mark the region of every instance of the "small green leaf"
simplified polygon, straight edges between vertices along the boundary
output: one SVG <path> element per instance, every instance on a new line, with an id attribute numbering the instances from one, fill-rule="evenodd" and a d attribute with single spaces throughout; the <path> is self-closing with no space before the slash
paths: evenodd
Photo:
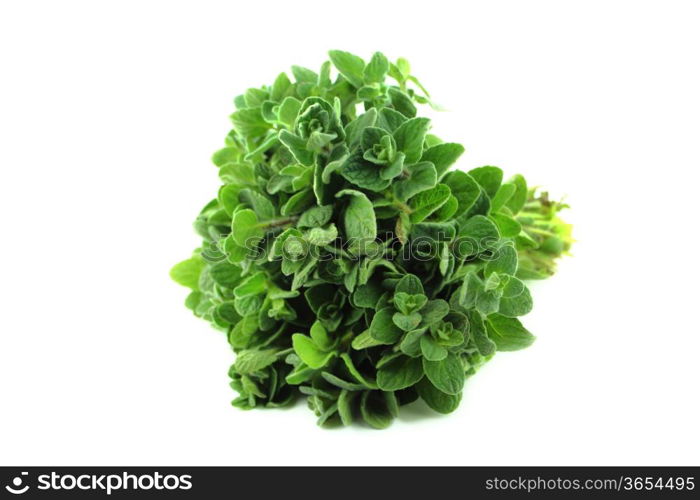
<path id="1" fill-rule="evenodd" d="M 361 188 L 377 192 L 384 190 L 391 184 L 391 179 L 383 179 L 381 176 L 382 169 L 364 159 L 360 154 L 355 154 L 348 157 L 342 165 L 339 172 L 346 180 Z"/>
<path id="2" fill-rule="evenodd" d="M 501 315 L 513 318 L 513 317 L 522 316 L 529 313 L 532 309 L 533 303 L 531 295 L 529 291 L 522 281 L 514 277 L 509 277 L 508 281 L 503 289 L 503 294 L 500 301 L 498 311 Z"/>
<path id="3" fill-rule="evenodd" d="M 512 244 L 507 244 L 500 247 L 489 260 L 486 265 L 484 273 L 487 276 L 495 272 L 503 274 L 514 275 L 517 270 L 518 264 L 518 257 L 517 252 Z"/>
<path id="4" fill-rule="evenodd" d="M 319 369 L 326 365 L 336 354 L 335 352 L 327 352 L 318 347 L 311 338 L 301 334 L 292 334 L 292 344 L 295 352 L 305 364 L 314 369 Z"/>
<path id="5" fill-rule="evenodd" d="M 388 88 L 388 94 L 392 105 L 395 109 L 397 111 L 406 117 L 409 118 L 415 117 L 417 110 L 411 98 L 403 92 L 393 87 Z"/>
<path id="6" fill-rule="evenodd" d="M 421 162 L 406 168 L 407 178 L 395 181 L 392 186 L 393 193 L 400 201 L 405 201 L 419 193 L 435 187 L 437 180 L 437 174 L 435 168 L 431 162 Z"/>
<path id="7" fill-rule="evenodd" d="M 266 274 L 262 272 L 259 272 L 244 279 L 234 290 L 234 295 L 237 297 L 246 297 L 246 296 L 262 294 L 266 291 L 268 286 Z"/>
<path id="8" fill-rule="evenodd" d="M 421 310 L 421 315 L 423 319 L 423 325 L 430 325 L 441 320 L 449 313 L 450 309 L 449 305 L 444 299 L 435 299 L 427 302 L 427 304 Z"/>
<path id="9" fill-rule="evenodd" d="M 205 266 L 205 262 L 198 256 L 183 261 L 175 265 L 170 271 L 170 276 L 176 283 L 194 290 L 199 290 L 199 280 L 202 270 Z"/>
<path id="10" fill-rule="evenodd" d="M 262 350 L 246 350 L 242 351 L 237 355 L 235 365 L 234 365 L 239 374 L 252 374 L 259 371 L 275 362 L 277 359 L 277 351 L 272 349 L 264 349 Z"/>
<path id="11" fill-rule="evenodd" d="M 535 338 L 530 332 L 523 327 L 519 320 L 515 318 L 509 318 L 496 313 L 488 316 L 486 324 L 489 338 L 495 343 L 498 351 L 512 351 L 522 349 L 528 347 L 534 342 Z"/>
<path id="12" fill-rule="evenodd" d="M 310 335 L 312 339 L 316 346 L 323 350 L 331 350 L 333 343 L 326 330 L 323 326 L 321 322 L 317 320 L 313 324 L 310 330 Z"/>
<path id="13" fill-rule="evenodd" d="M 492 212 L 496 212 L 500 210 L 506 203 L 516 191 L 515 185 L 506 183 L 501 185 L 498 189 L 495 195 L 491 201 L 491 208 Z"/>
<path id="14" fill-rule="evenodd" d="M 366 128 L 374 126 L 377 120 L 378 113 L 376 108 L 370 108 L 369 110 L 356 118 L 345 127 L 345 131 L 348 145 L 351 148 L 359 144 L 363 133 Z"/>
<path id="15" fill-rule="evenodd" d="M 430 120 L 426 118 L 412 118 L 403 123 L 395 130 L 393 134 L 398 150 L 406 154 L 405 163 L 410 164 L 418 162 L 423 154 L 423 148 L 425 137 L 430 126 Z"/>
<path id="16" fill-rule="evenodd" d="M 454 171 L 445 176 L 443 182 L 450 187 L 451 194 L 457 198 L 458 203 L 458 207 L 454 214 L 457 218 L 468 211 L 478 201 L 481 191 L 481 189 L 478 184 L 470 175 L 460 171 Z"/>
<path id="17" fill-rule="evenodd" d="M 364 61 L 359 57 L 348 52 L 337 50 L 329 50 L 329 56 L 333 64 L 345 79 L 354 86 L 358 88 L 363 85 L 363 80 L 365 65 Z"/>
<path id="18" fill-rule="evenodd" d="M 421 349 L 420 342 L 425 333 L 425 328 L 415 330 L 407 333 L 403 339 L 400 344 L 400 350 L 405 354 L 412 357 L 418 357 L 421 353 Z"/>
<path id="19" fill-rule="evenodd" d="M 371 337 L 384 344 L 393 344 L 397 342 L 403 333 L 402 330 L 395 325 L 392 319 L 393 313 L 393 309 L 389 307 L 377 311 L 373 318 L 369 329 Z"/>
<path id="20" fill-rule="evenodd" d="M 432 189 L 420 192 L 409 201 L 409 205 L 412 210 L 410 217 L 411 222 L 415 224 L 421 222 L 442 206 L 447 201 L 451 194 L 450 188 L 444 184 L 439 184 Z"/>
<path id="21" fill-rule="evenodd" d="M 473 169 L 468 172 L 485 191 L 490 198 L 494 197 L 502 181 L 503 173 L 500 168 L 493 166 L 484 166 Z"/>
<path id="22" fill-rule="evenodd" d="M 297 161 L 303 165 L 310 166 L 314 163 L 314 154 L 306 148 L 306 141 L 300 137 L 287 130 L 280 130 L 279 139 L 288 149 Z"/>
<path id="23" fill-rule="evenodd" d="M 460 403 L 462 398 L 462 394 L 461 392 L 455 395 L 447 394 L 437 389 L 426 377 L 418 383 L 416 387 L 419 395 L 431 409 L 442 414 L 448 414 L 456 410 Z"/>
<path id="24" fill-rule="evenodd" d="M 425 374 L 435 387 L 441 391 L 452 395 L 456 395 L 460 393 L 464 385 L 465 376 L 462 364 L 457 356 L 450 352 L 442 361 L 433 361 L 423 358 L 423 366 Z"/>
<path id="25" fill-rule="evenodd" d="M 375 52 L 368 64 L 364 69 L 364 83 L 382 83 L 389 69 L 389 62 L 382 52 Z"/>
<path id="26" fill-rule="evenodd" d="M 379 111 L 377 119 L 376 126 L 384 129 L 391 133 L 393 133 L 402 124 L 408 120 L 402 113 L 390 108 L 384 108 Z"/>
<path id="27" fill-rule="evenodd" d="M 346 238 L 364 241 L 375 241 L 377 234 L 377 224 L 373 206 L 371 202 L 363 192 L 347 189 L 341 191 L 336 194 L 337 198 L 348 196 L 351 198 L 345 209 L 343 216 L 343 223 Z"/>
<path id="28" fill-rule="evenodd" d="M 393 393 L 389 393 L 381 391 L 366 391 L 362 393 L 360 405 L 360 412 L 365 422 L 372 427 L 376 429 L 383 429 L 389 426 L 393 420 L 394 416 L 391 410 L 390 405 L 387 400 L 394 397 Z"/>
<path id="29" fill-rule="evenodd" d="M 409 314 L 405 314 L 398 312 L 393 314 L 392 319 L 395 325 L 405 331 L 409 331 L 413 330 L 420 324 L 421 320 L 421 313 L 415 312 Z"/>
<path id="30" fill-rule="evenodd" d="M 309 230 L 305 233 L 305 238 L 312 244 L 318 246 L 323 246 L 332 243 L 338 236 L 338 232 L 335 224 L 331 224 L 325 228 L 316 227 Z"/>
<path id="31" fill-rule="evenodd" d="M 333 212 L 333 205 L 325 205 L 323 206 L 315 206 L 305 211 L 300 217 L 297 223 L 297 228 L 308 228 L 321 227 L 327 224 L 331 219 Z"/>
<path id="32" fill-rule="evenodd" d="M 406 356 L 398 356 L 387 363 L 380 368 L 377 373 L 377 383 L 380 388 L 385 391 L 394 391 L 406 388 L 411 386 L 418 382 L 423 376 L 423 367 L 420 359 Z"/>
<path id="33" fill-rule="evenodd" d="M 396 285 L 395 292 L 396 293 L 402 292 L 410 295 L 425 294 L 423 286 L 419 278 L 412 274 L 407 274 L 400 279 Z"/>
<path id="34" fill-rule="evenodd" d="M 420 340 L 420 344 L 421 350 L 423 357 L 429 361 L 441 361 L 447 357 L 448 352 L 446 348 L 438 344 L 432 337 L 428 335 L 423 335 Z"/>
<path id="35" fill-rule="evenodd" d="M 471 332 L 470 332 L 479 353 L 483 356 L 490 356 L 496 352 L 496 344 L 488 337 L 485 324 L 482 315 L 476 311 L 472 310 L 468 314 Z"/>
<path id="36" fill-rule="evenodd" d="M 440 143 L 425 150 L 421 158 L 421 161 L 427 161 L 433 163 L 436 170 L 438 179 L 440 179 L 447 171 L 459 158 L 464 152 L 464 148 L 461 144 L 453 143 Z"/>
<path id="37" fill-rule="evenodd" d="M 244 248 L 248 248 L 252 245 L 256 245 L 264 233 L 259 226 L 258 219 L 254 211 L 250 209 L 244 209 L 235 213 L 232 220 L 232 236 L 236 244 Z"/>
<path id="38" fill-rule="evenodd" d="M 528 191 L 526 182 L 523 176 L 519 174 L 517 174 L 510 179 L 507 183 L 515 185 L 515 191 L 506 203 L 506 206 L 514 215 L 521 211 L 527 201 Z"/>

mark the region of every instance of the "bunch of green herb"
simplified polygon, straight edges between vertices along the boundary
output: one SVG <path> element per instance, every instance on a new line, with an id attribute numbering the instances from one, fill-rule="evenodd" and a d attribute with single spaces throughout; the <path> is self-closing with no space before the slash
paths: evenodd
<path id="1" fill-rule="evenodd" d="M 402 58 L 392 64 L 382 53 L 375 53 L 368 62 L 347 52 L 333 51 L 318 72 L 293 65 L 291 79 L 282 72 L 271 86 L 249 89 L 237 98 L 226 146 L 212 156 L 223 184 L 216 197 L 203 208 L 193 225 L 204 241 L 192 256 L 171 270 L 172 279 L 191 289 L 185 305 L 225 333 L 237 357 L 230 369 L 231 385 L 240 395 L 232 404 L 241 408 L 286 406 L 303 394 L 321 424 L 349 424 L 358 418 L 378 429 L 389 425 L 401 406 L 421 398 L 432 410 L 449 414 L 459 405 L 465 380 L 498 351 L 511 351 L 529 346 L 535 338 L 516 318 L 529 312 L 533 302 L 523 279 L 543 278 L 554 272 L 554 260 L 570 247 L 570 228 L 556 216 L 563 206 L 529 189 L 520 174 L 504 182 L 501 169 L 489 165 L 467 171 L 449 170 L 465 150 L 459 143 L 445 142 L 430 133 L 430 119 L 417 116 L 417 104 L 430 104 L 430 97 Z"/>

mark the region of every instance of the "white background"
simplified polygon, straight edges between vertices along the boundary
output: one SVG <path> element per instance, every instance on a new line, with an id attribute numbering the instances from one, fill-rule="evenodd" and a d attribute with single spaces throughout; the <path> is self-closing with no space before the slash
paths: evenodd
<path id="1" fill-rule="evenodd" d="M 697 256 L 700 115 L 699 14 L 697 2 L 665 1 L 311 2 L 182 2 L 6 1 L 0 8 L 0 211 L 2 226 L 0 301 L 0 464 L 191 465 L 281 464 L 550 465 L 699 464 L 700 458 L 698 385 L 700 346 Z M 230 406 L 227 370 L 233 359 L 224 337 L 182 307 L 186 291 L 168 280 L 168 269 L 199 244 L 189 225 L 202 205 L 214 196 L 219 182 L 209 155 L 223 144 L 233 97 L 248 87 L 269 83 L 293 63 L 317 68 L 334 47 L 369 57 L 374 50 L 406 57 L 436 100 L 451 111 L 433 115 L 435 132 L 468 148 L 459 165 L 465 169 L 492 163 L 568 198 L 578 242 L 554 279 L 534 285 L 535 309 L 524 322 L 539 337 L 532 349 L 499 355 L 468 383 L 460 410 L 445 418 L 410 409 L 385 432 L 356 427 L 330 431 L 316 428 L 313 415 L 301 403 L 293 409 L 243 412 Z"/>

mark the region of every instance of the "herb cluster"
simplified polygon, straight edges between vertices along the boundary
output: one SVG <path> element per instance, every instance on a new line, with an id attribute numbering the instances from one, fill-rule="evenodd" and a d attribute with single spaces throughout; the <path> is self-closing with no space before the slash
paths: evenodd
<path id="1" fill-rule="evenodd" d="M 226 334 L 237 357 L 229 373 L 239 397 L 232 404 L 241 408 L 286 406 L 303 394 L 321 424 L 349 424 L 358 418 L 375 428 L 387 427 L 402 406 L 420 398 L 435 411 L 449 414 L 459 405 L 465 380 L 497 352 L 527 348 L 535 339 L 517 318 L 531 311 L 532 299 L 523 279 L 543 278 L 554 272 L 554 260 L 569 249 L 571 228 L 556 216 L 564 206 L 536 193 L 519 174 L 504 182 L 501 169 L 489 165 L 468 171 L 449 170 L 465 150 L 460 144 L 443 141 L 430 133 L 430 119 L 416 116 L 418 104 L 431 104 L 430 97 L 402 58 L 393 63 L 378 52 L 368 62 L 347 52 L 333 51 L 318 72 L 293 65 L 293 80 L 282 72 L 271 86 L 249 89 L 236 99 L 226 146 L 212 156 L 223 184 L 216 198 L 203 207 L 194 225 L 204 244 L 171 271 L 172 279 L 191 289 L 185 306 Z"/>

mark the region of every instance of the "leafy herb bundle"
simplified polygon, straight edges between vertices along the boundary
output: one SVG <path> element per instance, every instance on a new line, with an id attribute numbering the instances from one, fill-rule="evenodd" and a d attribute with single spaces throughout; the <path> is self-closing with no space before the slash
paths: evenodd
<path id="1" fill-rule="evenodd" d="M 192 257 L 174 266 L 171 277 L 191 290 L 185 306 L 224 332 L 237 356 L 229 374 L 239 396 L 232 404 L 241 408 L 286 406 L 302 393 L 321 424 L 349 423 L 358 418 L 379 429 L 389 425 L 401 406 L 422 398 L 435 412 L 450 413 L 459 405 L 465 380 L 498 351 L 511 351 L 529 346 L 535 338 L 516 318 L 529 312 L 533 302 L 523 279 L 544 278 L 554 272 L 554 260 L 569 249 L 571 228 L 556 216 L 564 206 L 536 193 L 519 174 L 504 182 L 501 169 L 489 165 L 468 171 L 449 170 L 465 150 L 460 144 L 445 142 L 430 133 L 430 120 L 417 116 L 417 104 L 430 104 L 430 98 L 403 58 L 391 64 L 382 53 L 375 53 L 368 63 L 347 52 L 332 50 L 319 72 L 292 66 L 293 81 L 282 72 L 271 86 L 250 89 L 237 98 L 226 146 L 212 156 L 223 183 L 216 198 L 205 206 L 193 224 L 204 242 Z"/>

